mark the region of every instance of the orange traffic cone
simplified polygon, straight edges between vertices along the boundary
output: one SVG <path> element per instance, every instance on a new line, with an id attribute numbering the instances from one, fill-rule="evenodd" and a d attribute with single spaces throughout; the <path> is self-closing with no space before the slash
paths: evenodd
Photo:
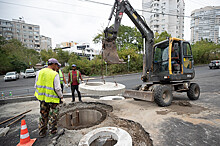
<path id="1" fill-rule="evenodd" d="M 30 139 L 29 133 L 27 128 L 25 120 L 22 120 L 21 123 L 21 128 L 20 139 L 20 143 L 16 145 L 19 146 L 32 146 L 36 139 L 37 138 L 33 139 Z"/>

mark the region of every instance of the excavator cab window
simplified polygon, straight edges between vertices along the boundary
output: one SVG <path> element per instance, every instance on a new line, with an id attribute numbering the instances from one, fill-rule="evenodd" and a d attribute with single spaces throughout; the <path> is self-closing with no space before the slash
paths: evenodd
<path id="1" fill-rule="evenodd" d="M 184 63 L 183 64 L 186 69 L 192 69 L 193 64 L 193 60 L 191 48 L 189 43 L 188 42 L 184 42 L 183 45 L 183 59 Z"/>
<path id="2" fill-rule="evenodd" d="M 181 58 L 180 49 L 180 42 L 178 41 L 174 41 L 172 45 L 171 52 L 171 59 L 172 71 L 175 75 L 175 73 L 180 73 L 181 71 L 181 61 L 180 56 Z"/>
<path id="3" fill-rule="evenodd" d="M 165 42 L 164 42 L 160 44 L 154 46 L 154 63 L 153 61 L 154 65 L 154 73 L 158 73 L 167 72 L 168 70 L 168 60 L 169 56 L 168 54 L 169 46 L 169 42 L 167 41 Z"/>

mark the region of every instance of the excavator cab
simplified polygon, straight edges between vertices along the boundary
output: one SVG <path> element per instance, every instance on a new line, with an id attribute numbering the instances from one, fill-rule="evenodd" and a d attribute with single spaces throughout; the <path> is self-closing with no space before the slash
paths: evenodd
<path id="1" fill-rule="evenodd" d="M 155 44 L 153 49 L 154 53 L 153 62 L 152 64 L 153 68 L 153 72 L 151 77 L 151 81 L 156 82 L 176 81 L 193 79 L 195 75 L 193 64 L 193 59 L 191 47 L 189 43 L 181 39 L 175 38 L 170 38 L 166 40 L 159 43 Z"/>

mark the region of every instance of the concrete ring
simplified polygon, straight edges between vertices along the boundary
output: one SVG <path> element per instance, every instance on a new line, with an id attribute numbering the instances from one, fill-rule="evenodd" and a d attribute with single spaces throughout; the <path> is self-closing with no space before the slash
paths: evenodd
<path id="1" fill-rule="evenodd" d="M 80 141 L 78 145 L 79 146 L 89 146 L 92 142 L 101 137 L 107 137 L 111 138 L 118 141 L 117 142 L 114 146 L 132 146 L 132 139 L 129 133 L 124 130 L 120 128 L 114 127 L 101 127 L 103 128 L 98 128 L 91 131 L 85 135 L 83 137 Z"/>
<path id="2" fill-rule="evenodd" d="M 121 96 L 104 96 L 106 97 L 101 97 L 100 100 L 124 100 L 125 98 Z"/>
<path id="3" fill-rule="evenodd" d="M 108 82 L 102 83 L 104 82 L 87 82 L 89 83 L 84 83 L 79 85 L 79 90 L 83 93 L 89 94 L 92 95 L 101 96 L 105 96 L 114 95 L 123 94 L 125 90 L 125 86 L 121 84 L 117 83 L 116 85 L 116 83 Z"/>

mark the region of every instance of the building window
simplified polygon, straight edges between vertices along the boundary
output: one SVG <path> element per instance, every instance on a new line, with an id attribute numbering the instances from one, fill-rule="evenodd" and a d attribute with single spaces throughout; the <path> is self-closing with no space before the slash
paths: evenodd
<path id="1" fill-rule="evenodd" d="M 28 27 L 29 30 L 32 30 L 32 27 Z"/>
<path id="2" fill-rule="evenodd" d="M 24 29 L 27 27 L 23 26 Z"/>

